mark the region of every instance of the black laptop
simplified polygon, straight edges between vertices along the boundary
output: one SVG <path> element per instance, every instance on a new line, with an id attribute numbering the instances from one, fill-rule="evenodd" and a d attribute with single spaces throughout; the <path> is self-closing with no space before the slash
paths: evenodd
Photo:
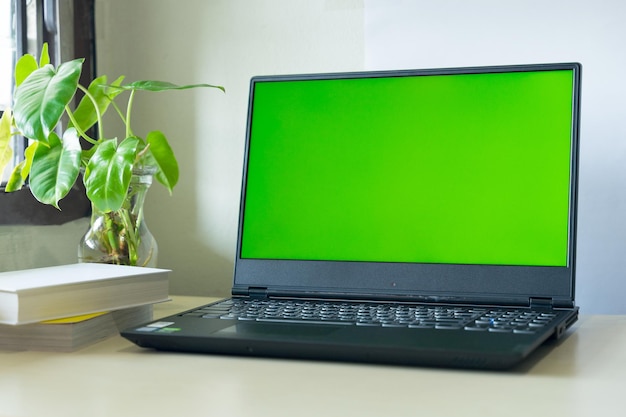
<path id="1" fill-rule="evenodd" d="M 578 316 L 574 301 L 578 146 L 581 67 L 578 63 L 549 64 L 253 77 L 251 81 L 237 249 L 231 298 L 124 331 L 123 336 L 140 346 L 159 350 L 416 365 L 503 369 L 521 362 L 546 340 L 561 337 Z"/>

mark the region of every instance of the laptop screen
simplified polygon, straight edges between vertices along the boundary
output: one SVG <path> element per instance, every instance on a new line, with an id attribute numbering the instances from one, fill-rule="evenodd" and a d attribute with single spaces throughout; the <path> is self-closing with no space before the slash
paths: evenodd
<path id="1" fill-rule="evenodd" d="M 570 234 L 572 139 L 574 124 L 574 68 L 521 70 L 517 68 L 434 72 L 395 72 L 258 79 L 254 81 L 240 256 L 245 259 L 271 259 L 456 264 L 567 266 Z"/>
<path id="2" fill-rule="evenodd" d="M 576 204 L 581 66 L 575 63 L 321 74 L 259 76 L 251 79 L 243 183 L 233 290 L 234 295 L 261 293 L 283 296 L 461 302 L 527 305 L 532 298 L 550 299 L 554 305 L 573 306 L 575 267 Z"/>

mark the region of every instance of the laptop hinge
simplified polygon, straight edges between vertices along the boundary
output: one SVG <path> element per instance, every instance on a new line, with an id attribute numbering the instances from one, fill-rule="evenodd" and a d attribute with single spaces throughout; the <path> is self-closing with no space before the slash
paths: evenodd
<path id="1" fill-rule="evenodd" d="M 531 297 L 530 300 L 530 307 L 534 309 L 553 309 L 553 302 L 552 298 L 535 297 Z"/>
<path id="2" fill-rule="evenodd" d="M 268 292 L 266 287 L 249 287 L 248 290 L 248 296 L 251 298 L 256 298 L 254 299 L 263 298 L 268 298 Z"/>

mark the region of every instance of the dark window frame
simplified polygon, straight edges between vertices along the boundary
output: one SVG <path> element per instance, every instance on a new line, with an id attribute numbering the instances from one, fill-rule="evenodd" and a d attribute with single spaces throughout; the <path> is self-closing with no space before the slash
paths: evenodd
<path id="1" fill-rule="evenodd" d="M 0 225 L 57 225 L 91 215 L 91 205 L 85 194 L 84 186 L 80 180 L 75 185 L 66 197 L 59 202 L 60 210 L 48 205 L 42 204 L 35 199 L 27 185 L 21 190 L 11 193 L 7 193 L 0 189 Z M 72 8 L 73 16 L 72 24 L 74 56 L 85 58 L 80 83 L 87 86 L 95 74 L 95 35 L 94 0 L 60 0 L 65 2 Z M 59 42 L 58 28 L 46 26 L 43 17 L 39 25 L 41 32 L 41 40 L 50 44 Z M 38 4 L 45 13 L 52 13 L 54 17 L 58 11 L 57 5 L 59 0 L 37 0 Z M 18 56 L 22 55 L 26 49 L 26 28 L 22 25 L 18 25 Z M 24 16 L 26 0 L 17 0 L 18 6 L 16 10 Z M 23 152 L 22 148 L 15 152 Z"/>

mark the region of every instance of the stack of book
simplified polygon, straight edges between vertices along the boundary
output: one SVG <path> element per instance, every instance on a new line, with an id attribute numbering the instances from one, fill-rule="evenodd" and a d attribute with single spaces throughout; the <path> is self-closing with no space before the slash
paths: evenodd
<path id="1" fill-rule="evenodd" d="M 169 300 L 169 270 L 162 269 L 88 263 L 76 264 L 0 273 L 0 349 L 73 351 L 117 334 L 121 330 L 152 320 L 152 304 Z"/>

